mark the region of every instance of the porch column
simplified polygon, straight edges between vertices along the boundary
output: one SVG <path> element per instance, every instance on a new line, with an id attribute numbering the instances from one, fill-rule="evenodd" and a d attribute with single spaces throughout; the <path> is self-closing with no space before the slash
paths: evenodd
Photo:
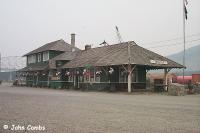
<path id="1" fill-rule="evenodd" d="M 131 93 L 131 76 L 132 74 L 131 65 L 128 65 L 128 93 Z"/>
<path id="2" fill-rule="evenodd" d="M 32 87 L 35 85 L 34 80 L 34 72 L 32 72 L 33 76 L 32 77 Z"/>
<path id="3" fill-rule="evenodd" d="M 128 42 L 128 93 L 131 93 L 131 76 L 132 78 L 131 74 L 132 76 L 131 63 L 131 44 L 132 43 Z"/>
<path id="4" fill-rule="evenodd" d="M 76 87 L 76 69 L 74 69 L 73 79 L 74 81 L 74 87 Z"/>
<path id="5" fill-rule="evenodd" d="M 168 74 L 169 70 L 168 71 L 165 67 L 164 72 L 164 87 L 165 91 L 168 91 L 168 87 L 167 89 L 168 85 L 167 74 Z"/>
<path id="6" fill-rule="evenodd" d="M 37 74 L 36 83 L 36 87 L 38 87 L 38 72 Z"/>
<path id="7" fill-rule="evenodd" d="M 51 70 L 48 71 L 47 80 L 47 87 L 49 87 L 50 83 L 50 72 Z"/>

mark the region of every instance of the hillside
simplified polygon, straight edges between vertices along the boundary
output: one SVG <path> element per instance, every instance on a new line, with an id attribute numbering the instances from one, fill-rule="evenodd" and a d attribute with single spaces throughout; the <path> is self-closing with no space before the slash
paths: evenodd
<path id="1" fill-rule="evenodd" d="M 188 49 L 186 49 L 185 54 L 185 59 L 186 67 L 187 67 L 186 71 L 200 71 L 200 45 L 198 45 L 193 47 L 192 47 Z M 173 60 L 181 64 L 182 64 L 183 58 L 183 52 L 181 52 L 168 56 L 168 58 Z"/>

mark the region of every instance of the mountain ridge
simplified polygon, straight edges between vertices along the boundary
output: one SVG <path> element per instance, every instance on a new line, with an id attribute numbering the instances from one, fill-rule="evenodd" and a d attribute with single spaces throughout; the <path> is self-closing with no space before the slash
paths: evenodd
<path id="1" fill-rule="evenodd" d="M 186 71 L 200 71 L 200 45 L 196 45 L 196 46 L 191 47 L 185 50 L 185 59 Z M 182 63 L 183 61 L 183 51 L 176 53 L 168 56 L 166 57 L 172 60 L 178 62 L 176 63 L 184 64 Z"/>

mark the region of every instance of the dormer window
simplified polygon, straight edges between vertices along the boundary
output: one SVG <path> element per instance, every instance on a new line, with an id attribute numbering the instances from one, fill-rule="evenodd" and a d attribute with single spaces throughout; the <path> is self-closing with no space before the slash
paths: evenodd
<path id="1" fill-rule="evenodd" d="M 38 56 L 38 62 L 41 62 L 41 53 L 39 53 Z"/>
<path id="2" fill-rule="evenodd" d="M 43 61 L 48 61 L 49 59 L 49 52 L 47 51 L 45 52 L 43 52 Z"/>

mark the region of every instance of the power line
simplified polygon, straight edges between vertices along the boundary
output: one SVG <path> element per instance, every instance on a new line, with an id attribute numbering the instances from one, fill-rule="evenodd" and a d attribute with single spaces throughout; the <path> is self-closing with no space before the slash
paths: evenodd
<path id="1" fill-rule="evenodd" d="M 21 56 L 5 56 L 0 58 L 13 58 L 11 57 L 16 58 L 24 58 Z"/>
<path id="2" fill-rule="evenodd" d="M 184 44 L 182 42 L 180 43 L 176 43 L 165 45 L 158 45 L 150 47 L 147 47 L 147 49 L 160 47 L 173 46 L 171 45 L 175 46 L 173 45 L 179 45 Z M 190 41 L 185 42 L 187 43 L 197 41 L 199 41 L 200 39 L 199 37 L 199 39 L 192 40 Z"/>
<path id="3" fill-rule="evenodd" d="M 140 44 L 143 45 L 148 45 L 160 43 L 166 42 L 170 42 L 171 41 L 183 39 L 182 37 L 176 37 L 178 38 L 166 39 L 168 40 L 157 41 L 146 43 Z M 196 34 L 192 34 L 186 37 L 190 38 L 191 37 L 200 35 L 200 33 Z"/>

